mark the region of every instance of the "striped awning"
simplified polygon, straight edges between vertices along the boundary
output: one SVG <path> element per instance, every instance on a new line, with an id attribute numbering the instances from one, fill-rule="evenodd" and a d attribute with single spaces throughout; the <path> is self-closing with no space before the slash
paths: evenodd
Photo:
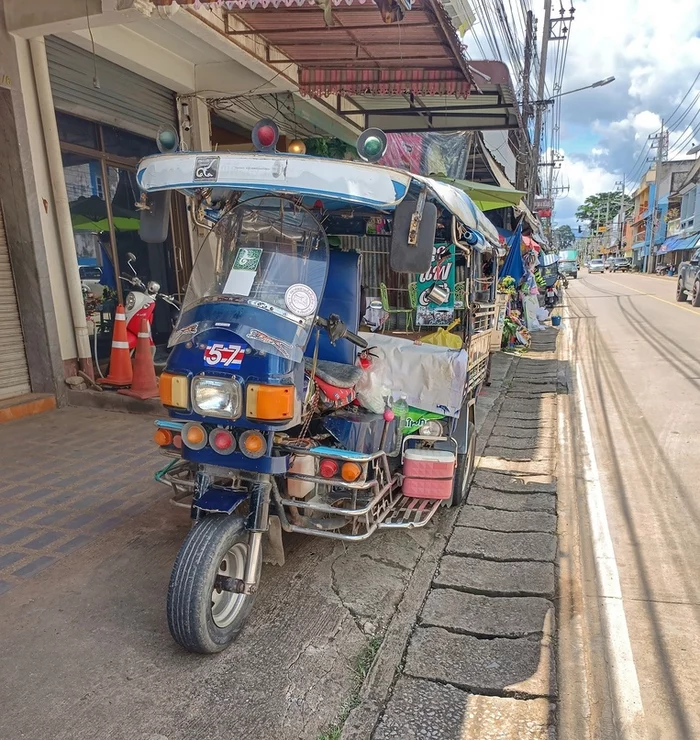
<path id="1" fill-rule="evenodd" d="M 307 67 L 300 70 L 299 77 L 299 88 L 302 94 L 310 96 L 326 96 L 334 94 L 349 95 L 444 95 L 463 99 L 469 96 L 471 84 L 460 71 L 452 69 L 386 68 L 381 69 L 340 67 L 334 68 Z"/>

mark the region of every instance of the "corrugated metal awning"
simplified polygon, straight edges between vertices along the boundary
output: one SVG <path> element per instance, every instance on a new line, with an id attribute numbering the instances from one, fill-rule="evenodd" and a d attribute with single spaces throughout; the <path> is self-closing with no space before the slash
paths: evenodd
<path id="1" fill-rule="evenodd" d="M 333 94 L 350 95 L 427 95 L 450 96 L 458 98 L 468 98 L 472 84 L 459 71 L 450 69 L 368 68 L 327 68 L 307 67 L 300 70 L 299 87 L 302 94 L 310 96 L 328 96 Z"/>

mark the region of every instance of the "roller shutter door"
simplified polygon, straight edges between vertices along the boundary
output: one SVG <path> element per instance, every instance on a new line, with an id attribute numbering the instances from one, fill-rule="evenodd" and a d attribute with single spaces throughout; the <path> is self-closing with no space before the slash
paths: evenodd
<path id="1" fill-rule="evenodd" d="M 29 375 L 24 347 L 24 340 L 20 320 L 2 212 L 0 207 L 0 401 L 30 393 Z"/>
<path id="2" fill-rule="evenodd" d="M 155 136 L 160 126 L 166 123 L 176 125 L 177 121 L 174 92 L 141 76 L 100 57 L 93 58 L 92 54 L 70 43 L 51 35 L 45 41 L 55 109 L 102 123 L 125 128 L 146 136 Z M 94 88 L 95 64 L 100 87 Z"/>

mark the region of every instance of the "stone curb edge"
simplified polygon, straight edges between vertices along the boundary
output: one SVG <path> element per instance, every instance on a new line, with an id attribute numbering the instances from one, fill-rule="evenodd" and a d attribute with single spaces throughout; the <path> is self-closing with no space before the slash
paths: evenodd
<path id="1" fill-rule="evenodd" d="M 396 671 L 400 667 L 417 615 L 429 592 L 436 569 L 450 536 L 461 508 L 446 509 L 446 515 L 440 518 L 435 538 L 419 559 L 403 596 L 388 626 L 370 672 L 364 682 L 359 694 L 360 704 L 349 713 L 339 740 L 369 740 L 380 719 L 396 677 Z M 491 435 L 520 358 L 516 356 L 511 363 L 503 380 L 499 394 L 478 432 L 476 456 L 481 457 Z"/>

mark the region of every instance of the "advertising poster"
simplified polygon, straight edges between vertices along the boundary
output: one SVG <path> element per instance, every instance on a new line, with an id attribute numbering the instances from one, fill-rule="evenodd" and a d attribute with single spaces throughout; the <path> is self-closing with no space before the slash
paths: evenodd
<path id="1" fill-rule="evenodd" d="M 432 264 L 428 271 L 418 276 L 417 281 L 417 287 L 418 305 L 416 315 L 416 326 L 447 326 L 453 321 L 455 311 L 454 298 L 455 276 L 455 246 L 451 244 L 434 245 Z"/>
<path id="2" fill-rule="evenodd" d="M 379 164 L 409 171 L 415 174 L 425 174 L 422 170 L 423 152 L 424 142 L 421 134 L 400 134 L 388 133 L 387 138 L 387 149 Z"/>

